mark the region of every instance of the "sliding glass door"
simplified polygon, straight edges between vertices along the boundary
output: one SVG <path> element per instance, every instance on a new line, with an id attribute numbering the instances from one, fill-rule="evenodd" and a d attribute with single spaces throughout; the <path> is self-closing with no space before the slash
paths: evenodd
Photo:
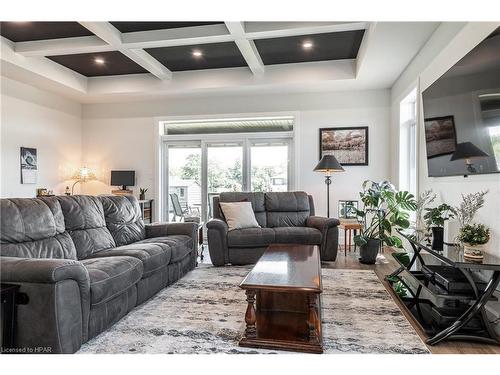
<path id="1" fill-rule="evenodd" d="M 169 221 L 179 221 L 184 216 L 201 216 L 202 192 L 202 184 L 201 143 L 191 142 L 185 143 L 176 143 L 168 144 L 167 150 L 168 150 L 168 217 Z"/>
<path id="2" fill-rule="evenodd" d="M 229 191 L 243 191 L 243 147 L 241 142 L 219 142 L 215 143 L 206 143 L 207 157 L 207 210 L 208 218 L 213 217 L 212 213 L 213 197 L 222 192 Z"/>
<path id="3" fill-rule="evenodd" d="M 179 221 L 184 216 L 199 216 L 203 222 L 213 217 L 213 198 L 222 192 L 231 191 L 288 191 L 291 187 L 291 139 L 283 138 L 247 138 L 235 136 L 231 139 L 217 139 L 182 140 L 165 142 L 165 177 L 163 185 L 167 186 L 168 194 L 163 193 L 165 219 L 172 221 Z"/>
<path id="4" fill-rule="evenodd" d="M 204 137 L 200 136 L 198 140 L 180 140 L 165 141 L 163 152 L 165 156 L 163 160 L 162 185 L 166 187 L 162 194 L 162 209 L 164 220 L 178 221 L 187 216 L 198 216 L 203 222 L 213 217 L 213 198 L 222 192 L 229 191 L 285 191 L 293 189 L 291 164 L 292 146 L 292 138 L 247 136 L 225 134 L 224 137 Z"/>

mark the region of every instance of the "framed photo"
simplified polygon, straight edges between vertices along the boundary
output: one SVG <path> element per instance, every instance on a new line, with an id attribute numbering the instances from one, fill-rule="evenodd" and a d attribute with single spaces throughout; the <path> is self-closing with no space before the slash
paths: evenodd
<path id="1" fill-rule="evenodd" d="M 349 219 L 355 219 L 359 216 L 357 214 L 358 206 L 358 201 L 356 200 L 339 200 L 338 205 L 338 218 Z"/>
<path id="2" fill-rule="evenodd" d="M 320 160 L 325 155 L 331 154 L 335 156 L 336 158 L 342 165 L 347 166 L 368 165 L 368 127 L 349 127 L 327 128 L 320 128 Z"/>
<path id="3" fill-rule="evenodd" d="M 21 177 L 21 184 L 35 184 L 37 181 L 37 149 L 33 148 L 21 147 L 20 150 Z"/>
<path id="4" fill-rule="evenodd" d="M 454 120 L 454 116 L 445 116 L 430 118 L 424 120 L 427 155 L 428 159 L 444 155 L 452 154 L 455 151 L 457 142 L 456 137 L 456 132 Z"/>

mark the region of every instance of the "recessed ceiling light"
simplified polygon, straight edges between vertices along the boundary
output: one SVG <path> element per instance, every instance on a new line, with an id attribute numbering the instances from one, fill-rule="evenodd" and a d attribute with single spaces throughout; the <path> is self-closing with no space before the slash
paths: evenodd
<path id="1" fill-rule="evenodd" d="M 103 58 L 97 57 L 94 60 L 94 61 L 96 64 L 100 64 L 101 65 L 105 63 L 105 60 Z"/>
<path id="2" fill-rule="evenodd" d="M 302 47 L 305 49 L 311 49 L 313 47 L 313 43 L 310 41 L 305 41 L 304 43 L 303 41 Z"/>
<path id="3" fill-rule="evenodd" d="M 193 56 L 196 57 L 201 57 L 203 55 L 201 51 L 197 50 L 194 50 L 192 53 Z"/>

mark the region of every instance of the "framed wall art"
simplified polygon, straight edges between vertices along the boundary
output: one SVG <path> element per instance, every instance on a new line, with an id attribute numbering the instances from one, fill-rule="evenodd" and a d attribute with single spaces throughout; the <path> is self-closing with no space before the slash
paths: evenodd
<path id="1" fill-rule="evenodd" d="M 20 155 L 21 177 L 21 184 L 33 184 L 37 183 L 37 149 L 33 148 L 21 147 L 20 150 Z"/>
<path id="2" fill-rule="evenodd" d="M 368 126 L 362 127 L 351 127 L 321 128 L 320 131 L 320 160 L 325 155 L 329 154 L 334 155 L 337 160 L 344 166 L 351 166 L 368 165 L 368 148 L 369 144 L 368 139 Z"/>

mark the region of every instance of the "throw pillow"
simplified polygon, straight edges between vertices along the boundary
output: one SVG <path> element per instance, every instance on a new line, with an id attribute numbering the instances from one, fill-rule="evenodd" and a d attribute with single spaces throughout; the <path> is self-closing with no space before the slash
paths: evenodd
<path id="1" fill-rule="evenodd" d="M 237 229 L 250 228 L 259 228 L 260 226 L 257 221 L 254 213 L 252 207 L 251 202 L 221 202 L 219 203 L 227 223 L 229 231 Z"/>

